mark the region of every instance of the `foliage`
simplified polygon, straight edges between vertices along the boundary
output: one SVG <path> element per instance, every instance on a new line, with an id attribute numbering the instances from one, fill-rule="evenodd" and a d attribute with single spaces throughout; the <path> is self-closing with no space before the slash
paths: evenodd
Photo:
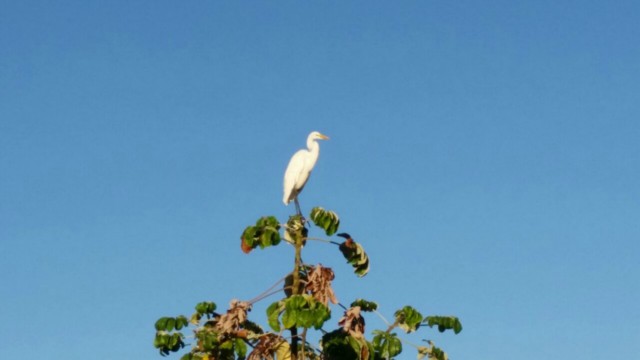
<path id="1" fill-rule="evenodd" d="M 360 307 L 362 311 L 367 311 L 371 312 L 372 311 L 376 311 L 378 306 L 377 303 L 368 301 L 363 299 L 358 299 L 351 303 L 350 307 L 356 307 L 356 306 Z"/>
<path id="2" fill-rule="evenodd" d="M 448 329 L 452 329 L 456 335 L 462 331 L 462 325 L 458 318 L 453 316 L 428 316 L 422 321 L 430 327 L 437 326 L 439 331 L 443 332 Z"/>
<path id="3" fill-rule="evenodd" d="M 409 306 L 406 306 L 401 309 L 395 312 L 396 324 L 403 330 L 408 333 L 415 331 L 419 327 L 422 320 L 422 315 L 418 311 L 413 308 Z"/>
<path id="4" fill-rule="evenodd" d="M 327 306 L 317 301 L 310 295 L 305 294 L 303 295 L 294 295 L 284 300 L 272 303 L 267 310 L 267 315 L 269 324 L 272 329 L 277 332 L 281 331 L 282 327 L 287 328 L 296 327 L 320 329 L 326 320 L 330 319 L 330 311 Z M 282 315 L 282 320 L 279 319 Z"/>
<path id="5" fill-rule="evenodd" d="M 354 241 L 348 233 L 342 233 L 337 235 L 346 238 L 346 239 L 343 243 L 339 245 L 339 248 L 348 263 L 352 265 L 356 274 L 361 277 L 367 274 L 369 270 L 369 259 L 362 246 Z"/>
<path id="6" fill-rule="evenodd" d="M 336 233 L 338 229 L 340 224 L 340 220 L 338 215 L 334 212 L 325 210 L 321 207 L 314 207 L 311 212 L 310 216 L 312 221 L 319 227 L 325 230 L 326 235 L 330 236 Z"/>
<path id="7" fill-rule="evenodd" d="M 284 235 L 285 240 L 294 245 L 298 240 L 304 244 L 307 238 L 308 230 L 305 225 L 305 219 L 300 215 L 292 215 L 287 222 Z"/>
<path id="8" fill-rule="evenodd" d="M 257 247 L 264 248 L 277 245 L 280 243 L 281 239 L 279 231 L 280 225 L 277 219 L 272 216 L 266 216 L 257 220 L 255 225 L 246 227 L 241 237 L 241 242 L 242 248 L 245 253 L 249 253 L 253 249 Z"/>
<path id="9" fill-rule="evenodd" d="M 322 343 L 322 347 L 325 358 L 335 360 L 363 360 L 372 359 L 375 352 L 375 350 L 372 344 L 363 339 L 357 339 L 341 329 L 336 329 L 334 331 L 324 334 L 321 341 Z"/>
<path id="10" fill-rule="evenodd" d="M 418 360 L 425 358 L 423 357 L 428 357 L 428 359 L 448 360 L 448 355 L 442 350 L 434 345 L 433 341 L 426 341 L 430 346 L 418 346 Z"/>
<path id="11" fill-rule="evenodd" d="M 246 253 L 279 245 L 283 239 L 295 249 L 294 269 L 281 280 L 284 297 L 272 302 L 265 313 L 270 332 L 248 319 L 253 303 L 281 291 L 271 288 L 259 295 L 251 302 L 232 300 L 227 311 L 217 312 L 217 305 L 210 301 L 198 302 L 190 319 L 182 315 L 174 317 L 160 317 L 155 324 L 154 346 L 163 356 L 175 352 L 179 352 L 187 346 L 186 338 L 193 339 L 190 350 L 181 356 L 180 360 L 233 360 L 237 359 L 256 360 L 262 359 L 275 360 L 370 360 L 393 359 L 403 351 L 403 344 L 416 347 L 418 359 L 448 360 L 446 353 L 429 341 L 426 346 L 418 346 L 404 341 L 392 330 L 401 328 L 406 334 L 416 332 L 422 326 L 437 327 L 439 331 L 452 330 L 457 335 L 463 328 L 457 316 L 424 316 L 412 306 L 405 306 L 394 313 L 394 321 L 384 330 L 374 329 L 370 341 L 366 337 L 364 313 L 379 315 L 377 303 L 362 299 L 354 300 L 348 308 L 339 304 L 331 286 L 335 276 L 333 270 L 318 264 L 307 264 L 302 261 L 301 251 L 308 240 L 317 240 L 337 245 L 341 253 L 360 278 L 369 272 L 369 258 L 361 244 L 357 242 L 347 233 L 336 234 L 340 226 L 340 218 L 335 212 L 316 207 L 311 210 L 310 220 L 328 236 L 335 235 L 345 240 L 341 242 L 308 237 L 309 229 L 307 220 L 299 214 L 290 217 L 284 225 L 272 216 L 261 217 L 252 225 L 246 227 L 241 236 L 241 248 Z M 335 329 L 329 329 L 332 312 L 331 304 L 338 304 L 344 308 L 344 312 Z M 305 341 L 307 332 L 314 329 L 324 331 L 320 343 L 317 347 Z M 182 331 L 191 326 L 191 335 L 187 337 Z M 282 336 L 285 331 L 291 332 L 289 337 Z"/>
<path id="12" fill-rule="evenodd" d="M 379 330 L 374 330 L 373 332 L 374 336 L 372 342 L 377 355 L 382 358 L 388 359 L 394 357 L 402 352 L 402 344 L 400 340 L 395 333 L 386 332 Z"/>

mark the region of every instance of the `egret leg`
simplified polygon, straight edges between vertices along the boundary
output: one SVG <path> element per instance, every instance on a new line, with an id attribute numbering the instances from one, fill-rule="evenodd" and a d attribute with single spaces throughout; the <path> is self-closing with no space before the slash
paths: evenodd
<path id="1" fill-rule="evenodd" d="M 299 215 L 301 218 L 302 223 L 304 224 L 306 221 L 305 217 L 302 214 L 302 213 L 297 197 L 295 198 L 294 199 L 296 207 L 297 215 Z"/>
<path id="2" fill-rule="evenodd" d="M 295 196 L 294 200 L 296 208 L 297 214 L 300 216 L 302 216 L 302 214 L 301 210 L 298 200 L 297 196 L 296 198 Z"/>

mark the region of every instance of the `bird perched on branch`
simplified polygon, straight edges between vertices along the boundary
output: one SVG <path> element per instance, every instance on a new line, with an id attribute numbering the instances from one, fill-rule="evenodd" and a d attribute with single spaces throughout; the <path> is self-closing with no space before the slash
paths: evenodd
<path id="1" fill-rule="evenodd" d="M 292 157 L 285 172 L 284 179 L 284 192 L 283 201 L 286 206 L 293 200 L 295 203 L 298 215 L 302 215 L 297 197 L 304 187 L 309 178 L 311 171 L 312 171 L 319 156 L 319 145 L 316 140 L 328 140 L 328 137 L 316 131 L 312 131 L 307 138 L 307 149 L 302 149 L 296 152 Z"/>

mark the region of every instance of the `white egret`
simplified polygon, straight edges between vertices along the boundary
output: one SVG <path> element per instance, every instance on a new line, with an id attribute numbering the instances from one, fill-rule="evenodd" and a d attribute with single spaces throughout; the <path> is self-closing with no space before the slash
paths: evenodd
<path id="1" fill-rule="evenodd" d="M 309 178 L 311 171 L 312 171 L 319 156 L 319 145 L 315 140 L 328 140 L 328 137 L 316 131 L 312 131 L 307 138 L 307 149 L 302 149 L 296 152 L 292 157 L 285 172 L 284 179 L 284 192 L 283 201 L 286 206 L 293 200 L 294 200 L 298 214 L 301 215 L 301 212 L 298 200 L 298 196 L 304 187 Z"/>

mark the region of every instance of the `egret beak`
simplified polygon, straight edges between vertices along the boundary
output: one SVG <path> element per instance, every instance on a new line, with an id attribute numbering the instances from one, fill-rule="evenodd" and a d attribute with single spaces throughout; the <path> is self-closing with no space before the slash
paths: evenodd
<path id="1" fill-rule="evenodd" d="M 328 136 L 321 134 L 319 134 L 319 137 L 323 140 L 329 140 L 330 138 Z"/>

